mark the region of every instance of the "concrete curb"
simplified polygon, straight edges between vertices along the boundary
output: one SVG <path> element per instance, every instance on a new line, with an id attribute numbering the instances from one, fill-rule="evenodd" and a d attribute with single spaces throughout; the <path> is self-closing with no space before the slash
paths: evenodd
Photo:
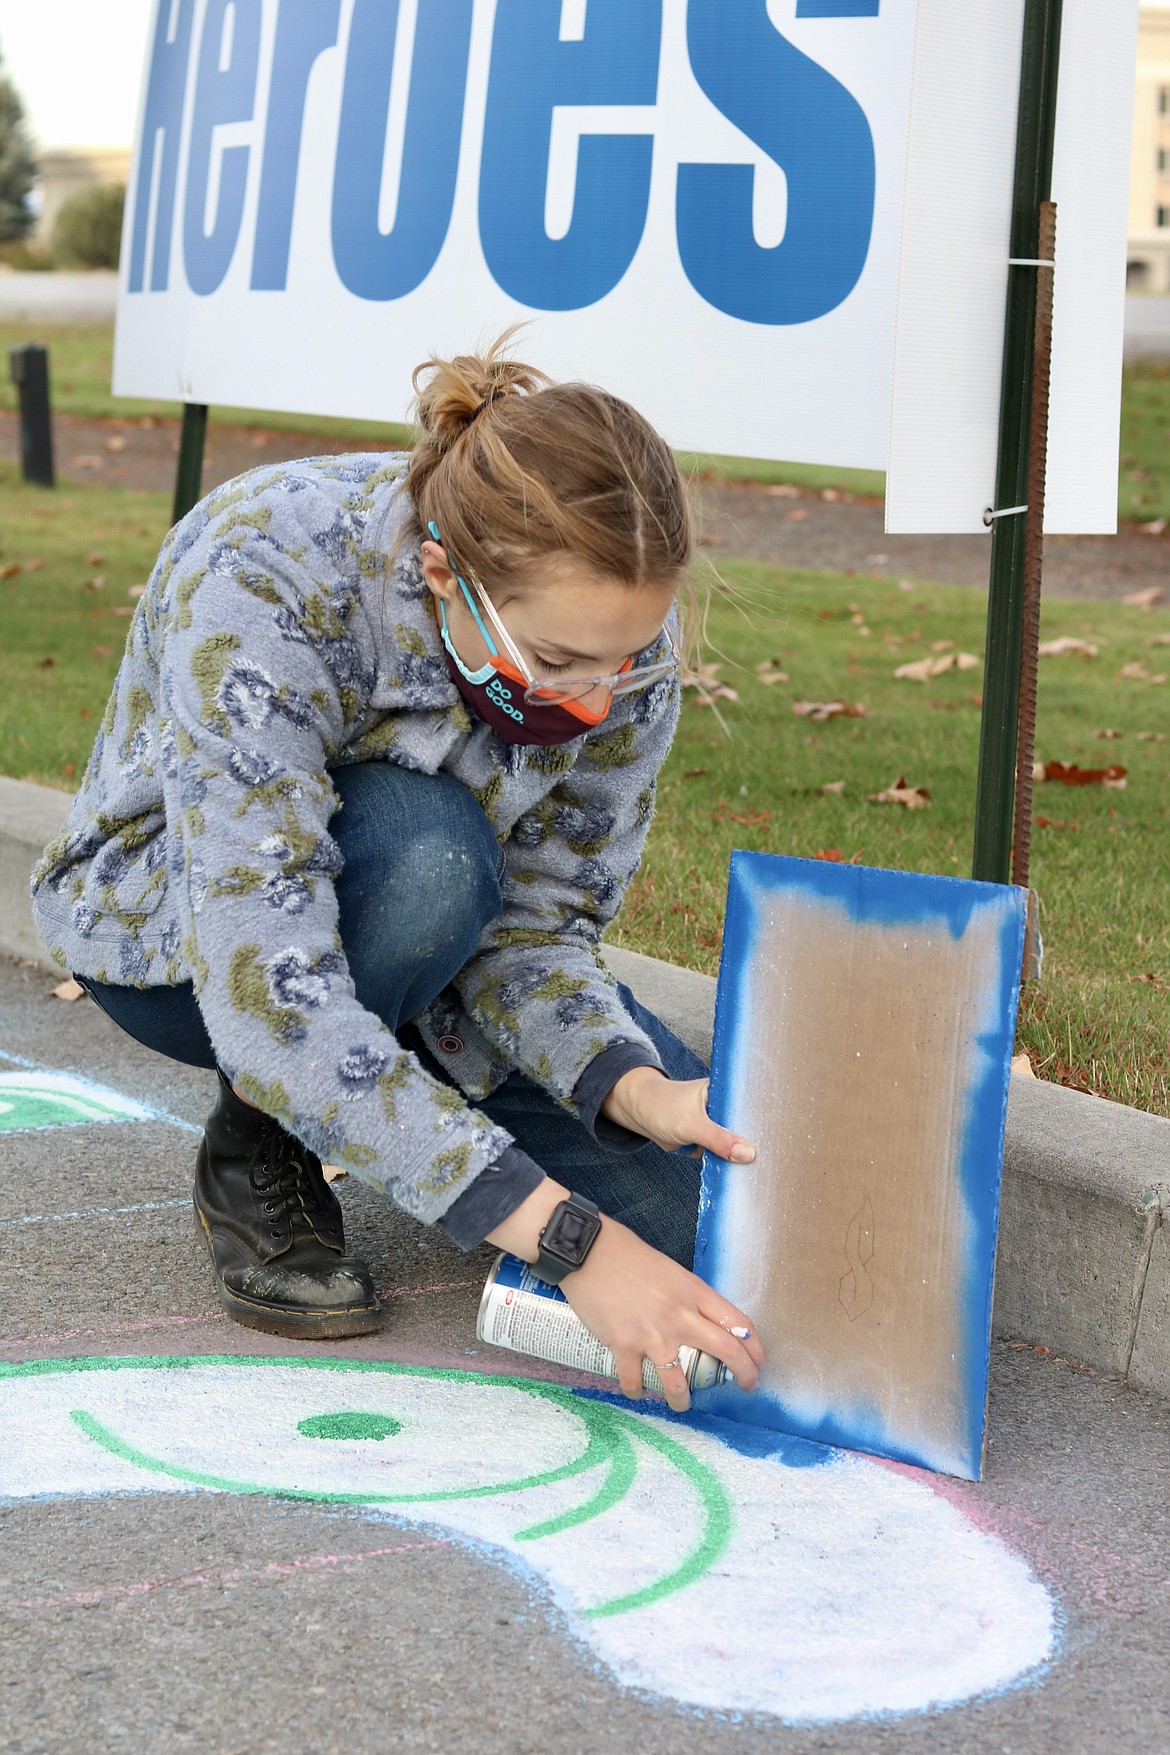
<path id="1" fill-rule="evenodd" d="M 1142 1389 L 1170 1397 L 1170 1121 L 1039 1081 L 1012 1080 L 1008 1117 L 994 1321 L 997 1334 L 1049 1347 L 1062 1356 L 1103 1368 Z M 0 952 L 46 961 L 32 922 L 27 895 L 28 874 L 46 842 L 61 829 L 71 801 L 64 793 L 0 777 Z M 710 1053 L 716 986 L 714 979 L 629 951 L 607 946 L 605 955 L 612 970 L 694 1050 L 705 1057 Z"/>

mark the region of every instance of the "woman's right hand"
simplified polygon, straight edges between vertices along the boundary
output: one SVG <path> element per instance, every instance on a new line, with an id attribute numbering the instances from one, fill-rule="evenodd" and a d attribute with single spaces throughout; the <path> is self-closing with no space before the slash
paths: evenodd
<path id="1" fill-rule="evenodd" d="M 714 1355 L 724 1363 L 744 1390 L 754 1390 L 765 1353 L 749 1317 L 690 1271 L 644 1242 L 631 1229 L 604 1217 L 602 1229 L 583 1266 L 566 1277 L 561 1288 L 581 1320 L 613 1352 L 623 1394 L 635 1400 L 643 1393 L 643 1360 L 648 1358 L 655 1367 L 672 1410 L 683 1411 L 691 1405 L 686 1375 L 677 1361 L 682 1344 Z M 746 1338 L 738 1338 L 731 1329 L 747 1330 Z"/>
<path id="2" fill-rule="evenodd" d="M 725 1364 L 743 1389 L 754 1390 L 765 1354 L 750 1318 L 694 1274 L 646 1243 L 621 1223 L 603 1216 L 601 1231 L 581 1268 L 566 1276 L 561 1288 L 574 1310 L 594 1335 L 613 1351 L 623 1394 L 635 1400 L 643 1394 L 643 1360 L 648 1358 L 656 1368 L 671 1409 L 683 1412 L 690 1404 L 689 1388 L 681 1365 L 671 1365 L 683 1344 L 715 1355 Z M 488 1241 L 531 1262 L 536 1261 L 539 1233 L 568 1191 L 549 1177 L 490 1234 Z M 730 1332 L 735 1328 L 749 1331 L 743 1339 Z"/>

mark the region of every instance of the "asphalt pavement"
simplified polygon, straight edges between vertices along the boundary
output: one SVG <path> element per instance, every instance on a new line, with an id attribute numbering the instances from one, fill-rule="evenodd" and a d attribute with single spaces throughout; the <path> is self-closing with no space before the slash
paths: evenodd
<path id="1" fill-rule="evenodd" d="M 47 1755 L 79 1746 L 132 1751 L 464 1751 L 745 1755 L 878 1751 L 901 1755 L 1159 1752 L 1170 1746 L 1170 1405 L 1049 1354 L 1004 1342 L 995 1348 L 987 1478 L 978 1486 L 896 1471 L 1012 1550 L 1052 1595 L 1058 1631 L 1050 1662 L 1015 1686 L 942 1709 L 794 1725 L 769 1712 L 698 1709 L 665 1692 L 624 1683 L 571 1616 L 542 1573 L 419 1513 L 381 1513 L 340 1498 L 197 1491 L 156 1474 L 104 1492 L 68 1475 L 69 1442 L 45 1437 L 39 1492 L 0 1501 L 0 1745 L 11 1755 Z M 211 1101 L 210 1079 L 137 1048 L 89 1003 L 54 1000 L 45 970 L 0 960 L 0 1069 L 56 1069 L 150 1109 L 147 1118 L 6 1132 L 0 1122 L 0 1359 L 12 1361 L 161 1357 L 159 1384 L 205 1356 L 327 1359 L 331 1373 L 391 1360 L 439 1383 L 452 1373 L 513 1371 L 516 1361 L 476 1342 L 473 1316 L 490 1251 L 464 1255 L 351 1179 L 338 1184 L 351 1244 L 369 1258 L 389 1312 L 382 1333 L 328 1349 L 269 1340 L 221 1317 L 187 1203 L 197 1128 Z M 457 1475 L 470 1438 L 455 1426 L 432 1452 L 440 1478 Z M 841 1672 L 852 1658 L 845 1588 L 840 1601 L 804 1603 L 810 1624 L 841 1609 Z M 13 1387 L 47 1396 L 62 1376 L 48 1369 L 0 1381 L 0 1411 Z M 83 1406 L 119 1374 L 88 1371 L 67 1379 Z M 32 1441 L 8 1412 L 0 1472 Z M 533 1363 L 531 1377 L 560 1387 L 585 1381 Z M 257 1473 L 278 1437 L 257 1439 L 250 1465 Z M 527 1429 L 523 1412 L 509 1438 L 523 1455 Z M 768 1654 L 799 1671 L 799 1649 Z M 896 1613 L 897 1580 L 890 1576 L 888 1614 Z M 214 1396 L 200 1404 L 210 1433 Z M 137 1471 L 150 1463 L 121 1444 Z"/>

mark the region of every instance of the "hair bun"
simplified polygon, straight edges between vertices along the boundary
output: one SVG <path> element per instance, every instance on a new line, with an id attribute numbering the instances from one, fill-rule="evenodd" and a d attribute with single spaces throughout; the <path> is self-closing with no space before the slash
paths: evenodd
<path id="1" fill-rule="evenodd" d="M 551 380 L 537 369 L 511 358 L 507 351 L 516 331 L 508 330 L 483 354 L 428 359 L 416 369 L 411 380 L 416 394 L 414 413 L 422 438 L 442 453 L 454 445 L 485 412 L 512 393 L 530 394 L 549 385 Z"/>

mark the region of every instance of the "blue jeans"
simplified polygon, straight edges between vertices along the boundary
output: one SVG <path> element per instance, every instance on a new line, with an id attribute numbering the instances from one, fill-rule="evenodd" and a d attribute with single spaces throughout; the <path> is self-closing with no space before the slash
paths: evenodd
<path id="1" fill-rule="evenodd" d="M 472 956 L 483 930 L 501 912 L 502 853 L 486 817 L 468 790 L 448 775 L 423 775 L 386 762 L 340 767 L 330 776 L 342 807 L 328 825 L 345 861 L 336 885 L 341 938 L 358 1000 L 393 1032 L 439 1080 L 453 1082 L 428 1053 L 410 1020 L 440 993 Z M 585 1127 L 522 1073 L 514 1073 L 479 1107 L 549 1173 L 688 1267 L 693 1259 L 699 1192 L 699 1161 L 684 1154 L 668 1154 L 652 1143 L 624 1154 L 599 1145 Z M 137 1042 L 185 1064 L 213 1069 L 217 1061 L 191 984 L 143 989 L 102 984 L 85 977 L 82 982 L 103 1010 Z M 655 1044 L 668 1075 L 681 1080 L 706 1076 L 704 1064 L 623 986 L 622 1003 Z"/>

